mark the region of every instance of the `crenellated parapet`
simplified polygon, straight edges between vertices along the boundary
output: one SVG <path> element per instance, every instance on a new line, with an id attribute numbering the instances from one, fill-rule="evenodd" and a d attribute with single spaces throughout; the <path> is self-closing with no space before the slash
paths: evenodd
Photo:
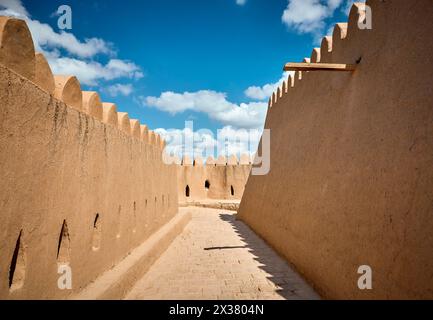
<path id="1" fill-rule="evenodd" d="M 50 94 L 54 94 L 55 86 L 54 76 L 53 75 L 50 67 L 45 57 L 42 53 L 35 53 L 35 82 L 43 89 Z"/>
<path id="2" fill-rule="evenodd" d="M 109 124 L 113 126 L 118 127 L 118 119 L 117 106 L 113 103 L 102 103 L 103 115 L 103 121 L 104 123 Z"/>
<path id="3" fill-rule="evenodd" d="M 353 4 L 350 11 L 348 23 L 337 23 L 333 29 L 332 35 L 323 37 L 320 47 L 313 49 L 309 58 L 304 58 L 302 62 L 313 63 L 335 63 L 356 64 L 360 62 L 361 55 L 360 50 L 362 44 L 360 40 L 363 34 L 368 33 L 369 29 L 360 29 L 357 22 L 364 21 L 366 12 L 365 5 L 372 5 L 375 1 L 367 1 L 367 3 L 358 2 Z M 278 87 L 269 99 L 268 106 L 271 112 L 271 107 L 276 107 L 279 101 L 290 95 L 291 91 L 296 90 L 296 87 L 300 86 L 302 81 L 311 71 L 297 71 L 289 75 L 287 79 Z"/>
<path id="4" fill-rule="evenodd" d="M 206 161 L 206 165 L 210 166 L 214 166 L 216 163 L 214 157 L 210 156 L 209 156 Z"/>
<path id="5" fill-rule="evenodd" d="M 226 156 L 220 155 L 216 160 L 213 156 L 209 156 L 206 160 L 204 163 L 203 157 L 197 156 L 192 160 L 190 156 L 186 155 L 179 161 L 177 163 L 182 166 L 204 167 L 225 166 L 252 165 L 252 158 L 247 154 L 242 154 L 239 160 L 236 155 L 231 155 L 227 158 Z"/>
<path id="6" fill-rule="evenodd" d="M 84 112 L 101 121 L 103 120 L 103 110 L 101 101 L 98 93 L 93 91 L 88 92 L 83 90 L 82 95 L 82 107 Z"/>
<path id="7" fill-rule="evenodd" d="M 204 164 L 203 158 L 201 157 L 195 157 L 194 162 L 193 160 L 193 165 L 196 166 L 203 166 Z"/>
<path id="8" fill-rule="evenodd" d="M 15 18 L 2 16 L 0 19 L 0 62 L 4 66 L 38 85 L 41 89 L 63 102 L 69 107 L 86 114 L 103 123 L 114 126 L 131 137 L 152 145 L 161 150 L 165 147 L 165 142 L 162 137 L 156 134 L 149 139 L 149 135 L 143 133 L 139 120 L 131 119 L 127 113 L 122 112 L 118 112 L 116 104 L 106 102 L 102 102 L 98 93 L 93 91 L 82 91 L 79 81 L 74 75 L 53 75 L 52 71 L 46 59 L 42 53 L 36 52 L 31 34 L 25 21 Z"/>
<path id="9" fill-rule="evenodd" d="M 242 154 L 240 160 L 235 154 L 228 157 L 221 155 L 216 159 L 210 155 L 205 162 L 202 157 L 195 157 L 193 160 L 190 156 L 186 155 L 180 160 L 175 161 L 177 165 L 178 179 L 178 192 L 181 202 L 186 202 L 196 200 L 214 199 L 227 200 L 240 200 L 242 196 L 252 165 L 251 157 L 247 154 Z"/>
<path id="10" fill-rule="evenodd" d="M 139 120 L 135 119 L 131 119 L 130 121 L 131 131 L 131 136 L 132 136 L 138 139 L 141 139 L 141 135 L 140 124 Z"/>
<path id="11" fill-rule="evenodd" d="M 129 117 L 128 113 L 122 112 L 118 112 L 118 128 L 125 133 L 129 135 L 131 135 L 131 126 Z"/>
<path id="12" fill-rule="evenodd" d="M 251 157 L 247 154 L 242 154 L 240 158 L 239 164 L 242 165 L 248 165 L 252 164 L 253 161 Z"/>
<path id="13" fill-rule="evenodd" d="M 182 166 L 191 166 L 193 165 L 193 161 L 188 155 L 184 155 L 182 159 Z"/>
<path id="14" fill-rule="evenodd" d="M 0 63 L 1 63 L 26 78 L 32 81 L 35 81 L 36 69 L 36 56 L 33 41 L 29 30 L 26 23 L 22 20 L 2 16 L 0 19 Z"/>
<path id="15" fill-rule="evenodd" d="M 78 111 L 82 111 L 83 100 L 83 96 L 80 84 L 78 80 L 75 76 L 71 76 L 55 75 L 54 78 L 55 88 L 54 93 L 54 97 L 63 102 L 68 106 Z"/>

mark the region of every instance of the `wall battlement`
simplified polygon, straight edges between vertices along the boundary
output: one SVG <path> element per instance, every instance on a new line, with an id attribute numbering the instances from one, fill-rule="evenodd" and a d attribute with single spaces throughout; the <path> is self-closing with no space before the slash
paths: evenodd
<path id="1" fill-rule="evenodd" d="M 235 154 L 228 157 L 223 156 L 219 156 L 216 160 L 213 156 L 209 156 L 204 163 L 203 157 L 195 157 L 193 161 L 189 156 L 185 156 L 181 159 L 175 156 L 173 162 L 178 165 L 183 166 L 229 166 L 248 165 L 252 165 L 252 158 L 247 154 L 242 154 L 239 160 Z"/>
<path id="2" fill-rule="evenodd" d="M 138 120 L 130 119 L 127 113 L 118 112 L 116 105 L 112 103 L 102 102 L 97 92 L 90 92 L 82 91 L 79 81 L 75 76 L 69 75 L 53 75 L 50 67 L 46 59 L 42 53 L 35 52 L 34 44 L 29 30 L 25 22 L 19 19 L 0 16 L 0 63 L 24 77 L 33 82 L 45 91 L 70 107 L 89 115 L 98 120 L 105 123 L 116 127 L 130 136 L 163 150 L 165 146 L 165 142 L 159 134 L 148 129 L 146 125 L 142 125 Z"/>
<path id="3" fill-rule="evenodd" d="M 178 178 L 178 192 L 180 201 L 185 202 L 196 200 L 216 199 L 223 200 L 241 200 L 247 180 L 252 166 L 251 159 L 247 154 L 243 154 L 238 161 L 237 155 L 232 155 L 227 158 L 224 156 L 219 156 L 216 160 L 212 157 L 208 157 L 205 164 L 201 157 L 197 157 L 193 160 L 188 156 L 184 156 L 181 160 L 177 158 L 174 160 L 177 164 Z"/>

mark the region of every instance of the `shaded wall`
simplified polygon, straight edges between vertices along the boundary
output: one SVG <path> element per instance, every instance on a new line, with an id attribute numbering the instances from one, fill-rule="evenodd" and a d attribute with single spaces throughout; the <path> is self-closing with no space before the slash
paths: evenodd
<path id="1" fill-rule="evenodd" d="M 352 8 L 348 24 L 340 24 L 335 27 L 333 37 L 323 39 L 322 47 L 314 50 L 310 60 L 314 62 L 359 63 L 354 73 L 310 72 L 293 76 L 273 95 L 265 126 L 271 130 L 271 172 L 266 176 L 250 176 L 240 207 L 239 216 L 289 261 L 327 298 L 433 298 L 433 101 L 432 80 L 433 62 L 431 34 L 433 27 L 433 7 L 431 1 L 395 1 L 367 1 L 373 12 L 373 30 L 361 30 L 356 27 L 360 12 L 358 5 Z M 359 265 L 369 265 L 373 271 L 373 290 L 358 290 Z"/>

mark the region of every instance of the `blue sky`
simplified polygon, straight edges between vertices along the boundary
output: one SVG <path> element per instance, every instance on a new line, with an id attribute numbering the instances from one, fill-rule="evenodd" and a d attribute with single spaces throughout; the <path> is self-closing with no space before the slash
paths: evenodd
<path id="1" fill-rule="evenodd" d="M 54 72 L 58 74 L 77 74 L 84 90 L 97 90 L 104 101 L 115 102 L 120 111 L 128 112 L 131 118 L 136 118 L 169 139 L 170 133 L 179 134 L 184 127 L 186 120 L 194 120 L 194 129 L 206 128 L 215 133 L 221 128 L 230 136 L 239 129 L 255 129 L 259 138 L 266 112 L 267 98 L 280 82 L 283 76 L 282 67 L 287 61 L 301 61 L 303 57 L 309 57 L 312 49 L 336 22 L 347 21 L 347 7 L 354 1 L 344 0 L 162 0 L 155 1 L 127 0 L 66 1 L 0 0 L 0 13 L 20 16 L 27 20 L 38 50 L 44 52 Z M 57 25 L 57 8 L 65 3 L 72 8 L 72 30 L 60 31 Z M 233 146 L 230 152 L 254 152 L 254 141 L 251 146 Z"/>

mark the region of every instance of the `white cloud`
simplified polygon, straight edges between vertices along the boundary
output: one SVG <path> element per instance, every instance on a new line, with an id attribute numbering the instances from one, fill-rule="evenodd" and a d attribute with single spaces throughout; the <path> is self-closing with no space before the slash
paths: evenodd
<path id="1" fill-rule="evenodd" d="M 131 62 L 113 58 L 116 54 L 112 47 L 112 44 L 102 39 L 96 38 L 91 38 L 80 41 L 74 34 L 62 31 L 56 33 L 50 25 L 32 19 L 20 0 L 0 0 L 0 15 L 8 15 L 17 17 L 25 20 L 29 28 L 32 35 L 36 50 L 44 53 L 52 69 L 54 74 L 75 75 L 83 85 L 97 86 L 99 80 L 103 80 L 108 81 L 121 78 L 138 79 L 142 78 L 143 74 L 139 66 Z M 98 55 L 104 55 L 110 58 L 107 64 L 101 64 L 93 59 Z"/>
<path id="2" fill-rule="evenodd" d="M 342 4 L 344 0 L 328 0 L 327 3 L 327 5 L 330 10 L 334 10 L 341 6 L 341 4 Z"/>
<path id="3" fill-rule="evenodd" d="M 267 110 L 267 104 L 262 102 L 255 102 L 236 104 L 228 101 L 225 93 L 208 90 L 202 90 L 195 92 L 174 93 L 170 91 L 164 92 L 158 97 L 138 97 L 143 105 L 156 108 L 160 110 L 174 114 L 180 113 L 189 110 L 205 113 L 212 119 L 219 121 L 225 125 L 231 125 L 236 127 L 251 128 L 257 128 L 263 126 Z"/>
<path id="4" fill-rule="evenodd" d="M 247 0 L 236 0 L 236 4 L 242 6 L 246 4 Z"/>
<path id="5" fill-rule="evenodd" d="M 344 13 L 348 16 L 350 14 L 350 10 L 352 6 L 355 2 L 365 2 L 362 0 L 358 0 L 360 1 L 354 0 L 346 0 L 346 2 L 342 9 Z"/>
<path id="6" fill-rule="evenodd" d="M 37 49 L 41 51 L 56 49 L 61 49 L 65 50 L 70 54 L 82 58 L 90 58 L 98 54 L 113 55 L 115 54 L 111 44 L 99 38 L 95 38 L 85 39 L 83 42 L 77 39 L 73 34 L 62 31 L 58 33 L 53 30 L 48 24 L 40 23 L 39 21 L 35 20 L 26 19 Z"/>
<path id="7" fill-rule="evenodd" d="M 218 130 L 216 137 L 212 131 L 203 129 L 195 131 L 191 128 L 187 127 L 183 129 L 165 129 L 161 128 L 154 130 L 164 138 L 167 144 L 166 151 L 169 154 L 180 158 L 184 155 L 188 155 L 191 158 L 201 157 L 205 160 L 210 156 L 217 157 L 222 154 L 227 157 L 231 155 L 235 155 L 239 158 L 243 154 L 253 155 L 256 151 L 263 131 L 259 129 L 253 129 L 249 130 L 243 129 L 238 129 L 231 126 L 226 126 Z"/>
<path id="8" fill-rule="evenodd" d="M 22 4 L 20 0 L 1 0 L 0 3 L 0 8 L 4 9 L 4 11 L 1 11 L 0 10 L 0 15 L 6 15 L 18 17 L 27 17 L 30 15 Z M 4 14 L 4 12 L 5 11 L 9 12 L 7 13 L 9 14 Z"/>
<path id="9" fill-rule="evenodd" d="M 116 84 L 108 86 L 106 89 L 104 89 L 110 96 L 115 97 L 119 95 L 128 96 L 133 92 L 133 88 L 131 84 Z"/>
<path id="10" fill-rule="evenodd" d="M 178 129 L 166 129 L 160 128 L 155 130 L 166 142 L 166 152 L 173 156 L 177 156 L 180 158 L 184 155 L 188 155 L 192 158 L 199 155 L 205 158 L 209 155 L 213 155 L 213 152 L 217 145 L 217 141 L 211 131 L 197 131 L 193 132 L 190 128 Z"/>
<path id="11" fill-rule="evenodd" d="M 287 26 L 296 30 L 301 33 L 307 33 L 319 30 L 324 27 L 324 20 L 327 15 L 327 7 L 321 4 L 319 0 L 289 0 L 288 6 L 283 13 L 282 20 Z"/>
<path id="12" fill-rule="evenodd" d="M 312 33 L 317 39 L 322 33 L 326 26 L 326 19 L 332 16 L 337 8 L 341 6 L 344 0 L 288 0 L 288 4 L 282 15 L 282 21 L 289 27 L 302 34 L 305 33 Z"/>
<path id="13" fill-rule="evenodd" d="M 218 141 L 220 148 L 219 154 L 225 155 L 227 157 L 233 154 L 238 156 L 238 158 L 243 154 L 247 154 L 252 155 L 256 152 L 260 139 L 262 135 L 263 129 L 259 128 L 253 129 L 248 130 L 235 128 L 231 126 L 226 126 L 218 131 Z"/>
<path id="14" fill-rule="evenodd" d="M 289 75 L 294 73 L 290 71 L 288 72 L 284 72 L 282 76 L 277 82 L 269 84 L 266 84 L 262 86 L 251 86 L 244 91 L 244 94 L 251 99 L 262 100 L 268 99 L 272 94 L 272 93 L 276 91 L 278 87 L 282 85 L 283 81 L 287 80 Z"/>
<path id="15" fill-rule="evenodd" d="M 37 50 L 42 51 L 56 49 L 64 49 L 70 54 L 82 58 L 89 58 L 99 54 L 114 54 L 111 44 L 99 38 L 90 38 L 83 41 L 78 40 L 73 34 L 67 32 L 61 31 L 59 33 L 55 32 L 51 26 L 32 19 L 20 0 L 1 0 L 0 7 L 0 15 L 5 15 L 14 16 L 25 20 L 26 21 L 31 33 Z"/>
<path id="16" fill-rule="evenodd" d="M 58 57 L 47 55 L 47 59 L 51 67 L 54 74 L 69 75 L 75 75 L 80 81 L 83 84 L 91 86 L 97 86 L 99 80 L 109 81 L 121 78 L 138 79 L 142 78 L 143 74 L 138 66 L 133 63 L 116 59 L 111 59 L 107 64 L 103 65 L 100 62 L 79 60 L 74 58 L 62 57 Z"/>

